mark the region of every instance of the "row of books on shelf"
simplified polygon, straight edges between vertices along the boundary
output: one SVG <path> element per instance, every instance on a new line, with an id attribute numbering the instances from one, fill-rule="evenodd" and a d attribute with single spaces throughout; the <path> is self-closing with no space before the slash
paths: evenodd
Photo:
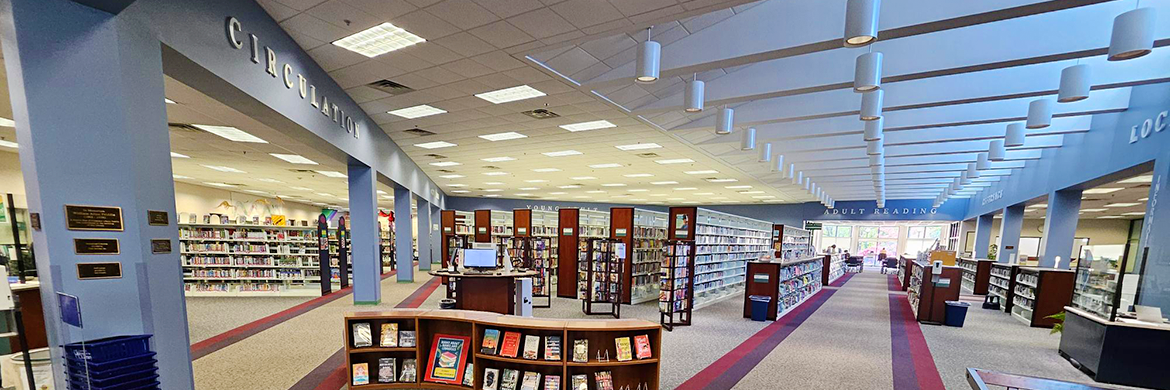
<path id="1" fill-rule="evenodd" d="M 284 269 L 197 269 L 187 271 L 184 276 L 186 278 L 194 278 L 239 279 L 248 278 L 281 279 L 300 280 L 304 279 L 304 273 L 300 270 Z"/>
<path id="2" fill-rule="evenodd" d="M 748 237 L 727 236 L 713 235 L 707 235 L 697 234 L 695 241 L 697 245 L 757 245 L 770 246 L 771 242 L 768 238 Z"/>
<path id="3" fill-rule="evenodd" d="M 778 304 L 778 312 L 784 312 L 796 306 L 817 292 L 822 288 L 821 282 L 819 279 L 809 282 L 781 295 Z"/>
<path id="4" fill-rule="evenodd" d="M 1033 287 L 1038 284 L 1039 276 L 1038 274 L 1024 273 L 1022 272 L 1017 274 L 1016 280 L 1018 283 L 1022 283 Z"/>
<path id="5" fill-rule="evenodd" d="M 485 368 L 484 372 L 482 390 L 540 390 L 542 374 L 538 372 L 528 371 L 523 372 L 522 377 L 520 370 L 510 369 Z M 561 375 L 548 374 L 543 376 L 544 382 L 543 390 L 559 390 L 561 385 Z M 472 386 L 471 381 L 465 380 L 463 385 Z M 470 363 L 467 371 L 472 371 Z"/>
<path id="6" fill-rule="evenodd" d="M 1032 310 L 1034 304 L 1034 300 L 1019 295 L 1015 295 L 1013 298 L 1013 302 L 1014 306 L 1029 310 Z"/>
<path id="7" fill-rule="evenodd" d="M 735 269 L 746 267 L 746 260 L 740 260 L 738 261 L 723 262 L 703 264 L 696 264 L 694 274 L 700 274 L 715 271 Z"/>
<path id="8" fill-rule="evenodd" d="M 663 257 L 664 251 L 660 249 L 649 251 L 641 251 L 635 250 L 631 261 L 635 263 L 655 262 L 659 262 Z"/>
<path id="9" fill-rule="evenodd" d="M 580 225 L 578 231 L 579 236 L 584 237 L 603 237 L 601 238 L 609 237 L 609 231 L 608 227 Z"/>
<path id="10" fill-rule="evenodd" d="M 185 255 L 181 256 L 184 266 L 192 266 L 211 267 L 215 266 L 228 267 L 301 267 L 302 263 L 298 258 L 278 257 L 240 256 L 242 257 L 228 256 L 202 256 Z"/>
<path id="11" fill-rule="evenodd" d="M 397 382 L 408 383 L 413 383 L 417 382 L 417 366 L 416 359 L 412 358 L 403 358 L 400 370 L 397 363 L 399 359 L 391 357 L 384 358 L 378 358 L 376 369 L 377 374 L 376 383 L 393 383 Z M 358 386 L 371 384 L 370 371 L 369 363 L 354 363 L 352 368 L 353 374 L 353 384 Z M 471 371 L 471 364 L 467 370 Z"/>
<path id="12" fill-rule="evenodd" d="M 225 293 L 232 292 L 234 287 L 236 291 L 243 292 L 278 292 L 282 290 L 283 284 L 272 283 L 184 283 L 184 290 L 188 292 L 208 292 Z"/>
<path id="13" fill-rule="evenodd" d="M 633 267 L 631 271 L 632 275 L 647 275 L 652 273 L 655 274 L 661 272 L 660 261 L 653 261 L 651 262 L 637 262 L 633 263 Z"/>
<path id="14" fill-rule="evenodd" d="M 704 245 L 699 246 L 696 253 L 700 255 L 705 254 L 712 254 L 729 253 L 733 254 L 738 253 L 762 253 L 768 251 L 768 246 L 764 245 Z"/>
<path id="15" fill-rule="evenodd" d="M 236 244 L 214 243 L 181 243 L 181 251 L 189 253 L 212 252 L 228 252 L 242 254 L 269 254 L 269 246 L 266 244 Z"/>
<path id="16" fill-rule="evenodd" d="M 745 280 L 744 273 L 739 273 L 737 274 L 733 274 L 721 275 L 717 278 L 702 278 L 703 280 L 696 278 L 694 288 L 696 292 L 705 292 L 703 291 L 734 285 L 741 283 Z"/>
<path id="17" fill-rule="evenodd" d="M 634 237 L 637 239 L 657 239 L 664 240 L 666 237 L 666 227 L 638 226 L 634 226 L 633 230 Z"/>
<path id="18" fill-rule="evenodd" d="M 358 322 L 352 324 L 352 335 L 353 347 L 358 348 L 373 347 L 375 336 L 378 340 L 378 347 L 392 348 L 403 347 L 416 347 L 416 333 L 412 330 L 399 329 L 399 323 L 391 322 L 382 323 L 378 330 L 378 334 L 374 335 L 374 329 L 369 322 Z"/>
<path id="19" fill-rule="evenodd" d="M 766 252 L 744 252 L 742 253 L 705 254 L 697 254 L 695 258 L 696 264 L 717 263 L 731 261 L 747 261 L 756 260 Z"/>
<path id="20" fill-rule="evenodd" d="M 480 354 L 530 360 L 562 361 L 562 343 L 561 336 L 549 335 L 542 337 L 538 335 L 524 335 L 519 332 L 507 331 L 501 331 L 497 329 L 485 329 L 480 348 Z M 615 345 L 616 359 L 620 362 L 652 358 L 652 353 L 648 335 L 636 335 L 632 342 L 630 337 L 615 337 Z M 589 339 L 578 339 L 573 341 L 573 348 L 570 361 L 578 363 L 589 363 Z"/>
<path id="21" fill-rule="evenodd" d="M 710 281 L 723 279 L 745 274 L 746 269 L 742 268 L 737 269 L 731 269 L 722 271 L 710 272 L 702 274 L 695 274 L 694 279 L 696 285 Z"/>
<path id="22" fill-rule="evenodd" d="M 263 217 L 257 216 L 236 216 L 234 219 L 226 215 L 220 214 L 204 214 L 200 215 L 193 213 L 187 215 L 187 219 L 186 224 L 223 225 L 228 225 L 232 224 L 241 225 L 254 225 L 260 227 L 309 227 L 311 224 L 315 226 L 316 221 L 288 219 L 285 225 L 275 225 L 274 220 L 272 216 Z M 182 215 L 180 215 L 180 223 L 182 223 Z"/>
<path id="23" fill-rule="evenodd" d="M 807 274 L 818 273 L 823 266 L 820 262 L 807 262 L 790 265 L 782 267 L 780 271 L 780 276 L 781 280 L 789 279 Z"/>
<path id="24" fill-rule="evenodd" d="M 281 229 L 259 230 L 252 228 L 188 228 L 184 227 L 179 229 L 180 239 L 191 240 L 212 240 L 216 239 L 229 240 L 255 240 L 278 241 L 302 241 L 311 242 L 317 237 L 313 230 L 293 230 Z"/>
<path id="25" fill-rule="evenodd" d="M 1011 267 L 1001 267 L 993 265 L 990 270 L 990 274 L 995 277 L 1006 279 L 1010 279 Z"/>
<path id="26" fill-rule="evenodd" d="M 752 229 L 713 225 L 700 223 L 696 225 L 696 234 L 709 235 L 730 236 L 734 236 L 768 238 L 768 233 L 764 231 L 764 226 L 759 229 Z"/>

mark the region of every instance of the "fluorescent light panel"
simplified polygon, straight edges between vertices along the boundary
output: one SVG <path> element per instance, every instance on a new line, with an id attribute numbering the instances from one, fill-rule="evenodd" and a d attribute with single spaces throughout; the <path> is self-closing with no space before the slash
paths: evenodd
<path id="1" fill-rule="evenodd" d="M 386 22 L 340 39 L 331 43 L 337 46 L 363 55 L 372 58 L 376 56 L 424 42 L 427 40 L 390 23 Z"/>
<path id="2" fill-rule="evenodd" d="M 672 164 L 689 163 L 695 162 L 694 160 L 687 158 L 681 158 L 677 159 L 673 159 L 655 160 L 656 163 L 664 165 Z"/>
<path id="3" fill-rule="evenodd" d="M 595 180 L 596 178 L 597 177 L 587 176 L 579 176 L 575 177 L 571 177 L 570 179 L 575 180 Z"/>
<path id="4" fill-rule="evenodd" d="M 523 134 L 516 132 L 505 132 L 501 133 L 498 133 L 483 135 L 478 136 L 478 137 L 486 140 L 495 142 L 496 141 L 512 140 L 513 139 L 527 138 L 527 136 Z"/>
<path id="5" fill-rule="evenodd" d="M 541 154 L 551 157 L 562 157 L 567 156 L 580 155 L 584 153 L 574 150 L 562 150 L 564 151 L 544 152 Z"/>
<path id="6" fill-rule="evenodd" d="M 719 172 L 715 170 L 696 170 L 694 171 L 685 171 L 684 173 L 689 175 L 710 174 L 715 174 Z"/>
<path id="7" fill-rule="evenodd" d="M 409 119 L 413 119 L 446 113 L 448 111 L 424 104 L 421 105 L 410 107 L 389 111 L 386 113 Z"/>
<path id="8" fill-rule="evenodd" d="M 590 168 L 596 169 L 617 168 L 622 167 L 622 164 L 614 163 L 605 163 L 603 164 L 597 164 L 589 165 Z"/>
<path id="9" fill-rule="evenodd" d="M 452 143 L 444 141 L 433 141 L 435 142 L 422 143 L 418 144 L 414 144 L 414 146 L 427 149 L 434 149 L 457 146 L 457 144 Z"/>
<path id="10" fill-rule="evenodd" d="M 638 143 L 640 144 L 620 145 L 615 146 L 616 148 L 624 151 L 628 151 L 641 150 L 662 148 L 662 146 L 658 144 L 654 143 Z"/>
<path id="11" fill-rule="evenodd" d="M 653 176 L 653 174 L 645 173 L 639 173 L 637 174 L 626 174 L 622 176 L 624 176 L 630 178 L 651 177 Z"/>
<path id="12" fill-rule="evenodd" d="M 616 125 L 606 120 L 596 120 L 598 121 L 593 121 L 570 124 L 562 125 L 558 126 L 561 128 L 573 132 L 596 130 L 616 127 Z"/>
<path id="13" fill-rule="evenodd" d="M 315 171 L 318 173 L 328 177 L 335 178 L 344 178 L 348 177 L 344 174 L 336 171 Z"/>
<path id="14" fill-rule="evenodd" d="M 513 161 L 517 159 L 511 157 L 505 156 L 501 156 L 499 157 L 494 157 L 480 159 L 483 161 L 488 162 L 500 162 Z"/>
<path id="15" fill-rule="evenodd" d="M 499 90 L 476 94 L 474 96 L 495 104 L 499 104 L 539 97 L 547 95 L 546 94 L 527 85 L 519 85 L 521 86 L 512 87 Z"/>
<path id="16" fill-rule="evenodd" d="M 203 167 L 211 169 L 222 172 L 233 173 L 247 173 L 241 170 L 229 167 L 224 166 L 208 165 L 202 165 Z"/>
<path id="17" fill-rule="evenodd" d="M 1103 207 L 1130 207 L 1139 205 L 1140 203 L 1119 202 L 1121 203 L 1113 203 L 1107 204 Z"/>
<path id="18" fill-rule="evenodd" d="M 555 168 L 539 168 L 535 169 L 532 169 L 532 171 L 537 172 L 544 173 L 553 172 L 557 172 L 561 171 L 561 169 Z"/>
<path id="19" fill-rule="evenodd" d="M 449 174 L 447 175 L 443 175 L 439 176 L 442 178 L 449 179 L 463 178 L 464 176 L 465 175 L 453 174 Z"/>
<path id="20" fill-rule="evenodd" d="M 1123 183 L 1127 184 L 1132 183 L 1152 183 L 1152 175 L 1142 175 L 1131 178 L 1119 181 L 1116 183 Z"/>
<path id="21" fill-rule="evenodd" d="M 190 158 L 189 156 L 174 152 L 170 152 L 171 157 L 174 158 Z"/>
<path id="22" fill-rule="evenodd" d="M 497 171 L 492 171 L 490 172 L 484 172 L 483 175 L 488 176 L 499 176 L 508 175 L 508 173 L 507 172 Z"/>
<path id="23" fill-rule="evenodd" d="M 312 160 L 306 158 L 302 156 L 295 154 L 286 154 L 270 153 L 270 155 L 277 158 L 293 164 L 314 165 L 318 165 L 318 163 Z"/>
<path id="24" fill-rule="evenodd" d="M 256 143 L 267 143 L 269 142 L 237 128 L 229 126 L 220 126 L 210 125 L 192 124 L 192 126 L 205 131 L 235 142 Z"/>
<path id="25" fill-rule="evenodd" d="M 462 164 L 457 162 L 451 161 L 443 161 L 439 162 L 433 162 L 429 164 L 433 166 L 443 167 L 456 166 L 460 165 Z"/>
<path id="26" fill-rule="evenodd" d="M 1123 188 L 1094 188 L 1092 189 L 1084 190 L 1082 194 L 1106 194 L 1114 192 L 1123 190 Z"/>
<path id="27" fill-rule="evenodd" d="M 235 187 L 237 186 L 229 184 L 218 182 L 204 182 L 204 184 L 217 187 L 222 187 L 226 188 Z"/>

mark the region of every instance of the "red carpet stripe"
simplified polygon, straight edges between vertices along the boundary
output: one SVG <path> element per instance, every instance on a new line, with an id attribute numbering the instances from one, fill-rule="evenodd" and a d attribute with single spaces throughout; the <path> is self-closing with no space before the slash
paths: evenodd
<path id="1" fill-rule="evenodd" d="M 191 345 L 191 353 L 193 361 L 245 339 L 328 303 L 349 295 L 352 291 L 352 287 L 347 287 L 324 296 L 318 297 L 288 309 L 241 326 Z M 391 271 L 380 276 L 383 280 L 395 275 L 398 271 Z"/>
<path id="2" fill-rule="evenodd" d="M 344 348 L 343 347 L 291 387 L 290 390 L 337 390 L 348 384 L 348 372 L 345 366 Z M 439 278 L 433 277 L 394 307 L 399 308 L 419 308 L 425 301 L 441 284 Z"/>
<path id="3" fill-rule="evenodd" d="M 676 388 L 676 390 L 710 390 L 729 389 L 733 387 L 769 354 L 823 304 L 837 290 L 822 290 L 810 298 L 810 302 L 801 305 L 750 337 L 738 346 Z M 832 284 L 836 286 L 843 286 L 854 274 L 845 274 Z"/>
<path id="4" fill-rule="evenodd" d="M 890 295 L 889 300 L 891 313 L 892 369 L 895 390 L 926 390 L 945 389 L 932 355 L 923 335 L 919 324 L 914 317 L 906 297 L 898 295 Z M 897 285 L 891 277 L 890 289 L 897 289 Z"/>

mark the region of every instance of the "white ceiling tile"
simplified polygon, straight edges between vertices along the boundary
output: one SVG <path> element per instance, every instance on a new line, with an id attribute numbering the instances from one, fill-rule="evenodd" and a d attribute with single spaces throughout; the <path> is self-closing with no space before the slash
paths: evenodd
<path id="1" fill-rule="evenodd" d="M 582 29 L 583 32 L 588 35 L 593 35 L 611 32 L 629 30 L 627 29 L 634 24 L 625 18 L 621 18 Z"/>
<path id="2" fill-rule="evenodd" d="M 468 78 L 476 77 L 494 73 L 495 71 L 469 58 L 455 61 L 440 66 L 443 68 Z"/>
<path id="3" fill-rule="evenodd" d="M 540 8 L 545 7 L 539 0 L 473 0 L 477 3 L 489 10 L 493 13 L 502 18 L 507 18 Z"/>
<path id="4" fill-rule="evenodd" d="M 687 20 L 681 21 L 683 27 L 692 34 L 711 26 L 734 15 L 734 12 L 730 9 L 723 9 L 696 16 Z"/>
<path id="5" fill-rule="evenodd" d="M 579 30 L 573 30 L 563 34 L 541 39 L 541 42 L 549 45 L 563 42 L 578 38 L 585 36 L 583 32 Z"/>
<path id="6" fill-rule="evenodd" d="M 273 17 L 273 19 L 279 22 L 297 14 L 299 11 L 274 0 L 257 0 L 257 3 L 262 6 L 269 15 Z"/>
<path id="7" fill-rule="evenodd" d="M 403 50 L 409 53 L 419 59 L 434 64 L 441 64 L 457 60 L 464 57 L 446 48 L 432 42 L 425 42 L 407 48 Z"/>
<path id="8" fill-rule="evenodd" d="M 633 46 L 622 51 L 610 57 L 603 60 L 607 65 L 616 68 L 628 63 L 636 60 L 636 55 L 637 47 Z"/>
<path id="9" fill-rule="evenodd" d="M 279 2 L 289 7 L 299 11 L 303 11 L 313 7 L 325 0 L 276 0 Z"/>
<path id="10" fill-rule="evenodd" d="M 506 48 L 528 42 L 535 39 L 506 21 L 501 20 L 490 24 L 473 29 L 471 33 L 498 48 Z"/>
<path id="11" fill-rule="evenodd" d="M 319 46 L 328 43 L 298 32 L 289 30 L 285 30 L 298 44 L 306 52 Z"/>
<path id="12" fill-rule="evenodd" d="M 482 76 L 476 78 L 477 81 L 487 86 L 493 90 L 511 87 L 522 84 L 518 81 L 502 73 L 495 73 Z"/>
<path id="13" fill-rule="evenodd" d="M 406 0 L 342 0 L 355 7 L 371 14 L 385 21 L 412 12 L 418 8 Z"/>
<path id="14" fill-rule="evenodd" d="M 641 24 L 649 22 L 655 22 L 666 19 L 670 19 L 672 15 L 679 15 L 685 13 L 686 9 L 680 5 L 676 5 L 665 8 L 652 11 L 629 17 L 632 23 Z"/>
<path id="15" fill-rule="evenodd" d="M 504 71 L 518 68 L 525 67 L 525 64 L 502 51 L 495 51 L 476 56 L 472 58 L 475 61 L 497 71 Z"/>
<path id="16" fill-rule="evenodd" d="M 433 41 L 434 42 L 462 56 L 467 57 L 483 54 L 492 50 L 491 45 L 467 32 L 459 32 Z"/>
<path id="17" fill-rule="evenodd" d="M 334 25 L 348 30 L 352 32 L 362 31 L 383 22 L 384 20 L 365 11 L 350 5 L 342 0 L 329 0 L 304 12 Z"/>
<path id="18" fill-rule="evenodd" d="M 549 95 L 553 95 L 576 91 L 573 88 L 558 80 L 551 80 L 537 83 L 529 84 L 530 86 L 539 90 Z"/>
<path id="19" fill-rule="evenodd" d="M 539 70 L 527 67 L 506 71 L 503 73 L 519 81 L 530 85 L 536 83 L 552 79 L 552 78 Z"/>
<path id="20" fill-rule="evenodd" d="M 392 24 L 402 28 L 426 40 L 431 41 L 460 31 L 457 27 L 423 10 L 418 10 L 393 19 Z"/>
<path id="21" fill-rule="evenodd" d="M 580 47 L 597 59 L 604 60 L 626 49 L 635 47 L 638 43 L 626 34 L 616 34 L 610 36 L 582 43 Z"/>
<path id="22" fill-rule="evenodd" d="M 330 72 L 331 75 L 340 75 L 357 84 L 342 85 L 346 88 L 370 83 L 382 79 L 391 79 L 399 75 L 405 74 L 405 72 L 381 61 L 369 59 L 357 64 Z"/>
<path id="23" fill-rule="evenodd" d="M 407 0 L 416 7 L 423 8 L 437 3 L 442 0 Z"/>
<path id="24" fill-rule="evenodd" d="M 585 69 L 594 64 L 600 62 L 588 53 L 579 47 L 574 47 L 548 61 L 545 64 L 563 74 L 570 75 Z"/>
<path id="25" fill-rule="evenodd" d="M 631 16 L 678 4 L 676 0 L 639 0 L 635 1 L 619 0 L 610 0 L 610 3 L 626 16 Z"/>
<path id="26" fill-rule="evenodd" d="M 427 11 L 464 30 L 471 29 L 500 19 L 497 16 L 470 0 L 446 0 L 427 8 Z"/>
<path id="27" fill-rule="evenodd" d="M 461 92 L 465 95 L 472 95 L 489 91 L 492 89 L 488 86 L 473 79 L 467 79 L 446 85 Z"/>
<path id="28" fill-rule="evenodd" d="M 568 32 L 573 30 L 573 26 L 567 21 L 556 13 L 547 8 L 543 8 L 509 18 L 506 20 L 528 34 L 538 39 L 550 37 Z"/>
<path id="29" fill-rule="evenodd" d="M 426 68 L 433 66 L 434 65 L 411 54 L 398 52 L 394 52 L 376 57 L 374 60 L 380 61 L 394 67 L 402 70 L 405 72 L 411 72 Z"/>
<path id="30" fill-rule="evenodd" d="M 367 86 L 359 86 L 345 90 L 358 104 L 385 98 L 391 96 L 390 94 Z"/>
<path id="31" fill-rule="evenodd" d="M 419 90 L 433 87 L 439 85 L 439 83 L 426 78 L 416 72 L 401 75 L 394 77 L 392 81 L 396 82 L 416 90 Z"/>
<path id="32" fill-rule="evenodd" d="M 325 71 L 331 71 L 368 60 L 368 57 L 356 53 L 331 44 L 324 44 L 307 52 Z"/>
<path id="33" fill-rule="evenodd" d="M 468 94 L 457 89 L 453 88 L 449 86 L 442 85 L 424 90 L 423 92 L 434 96 L 442 100 L 452 99 L 463 96 Z"/>
<path id="34" fill-rule="evenodd" d="M 445 84 L 458 81 L 463 79 L 463 77 L 455 73 L 440 67 L 433 67 L 413 72 L 417 75 L 426 78 L 439 84 Z"/>
<path id="35" fill-rule="evenodd" d="M 607 2 L 595 0 L 568 0 L 549 7 L 578 28 L 583 28 L 619 19 L 625 16 L 615 8 L 615 7 Z"/>
<path id="36" fill-rule="evenodd" d="M 583 83 L 603 74 L 612 68 L 601 62 L 596 62 L 591 66 L 571 75 L 570 77 L 575 80 Z"/>
<path id="37" fill-rule="evenodd" d="M 309 36 L 315 39 L 326 42 L 332 42 L 351 34 L 352 32 L 343 28 L 334 25 L 308 14 L 303 13 L 290 18 L 280 23 L 283 28 L 288 31 L 295 31 Z M 263 39 L 260 44 L 264 44 Z"/>
<path id="38" fill-rule="evenodd" d="M 450 99 L 450 101 L 454 102 L 458 105 L 463 107 L 472 108 L 482 107 L 492 105 L 491 103 L 479 98 L 472 96 L 465 96 L 453 99 Z"/>
<path id="39" fill-rule="evenodd" d="M 691 1 L 682 3 L 682 6 L 690 10 L 696 10 L 702 8 L 708 7 L 719 6 L 723 4 L 728 2 L 728 0 L 693 0 Z"/>

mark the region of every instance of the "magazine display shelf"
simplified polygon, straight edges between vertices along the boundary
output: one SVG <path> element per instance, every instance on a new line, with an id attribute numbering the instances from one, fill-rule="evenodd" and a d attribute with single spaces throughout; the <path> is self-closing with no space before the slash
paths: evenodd
<path id="1" fill-rule="evenodd" d="M 570 389 L 573 375 L 587 375 L 590 390 L 597 388 L 595 373 L 605 371 L 612 372 L 613 388 L 630 388 L 659 389 L 661 346 L 661 328 L 659 324 L 643 320 L 564 320 L 531 318 L 474 311 L 452 310 L 394 309 L 385 311 L 346 313 L 344 320 L 347 381 L 350 389 L 482 389 L 485 369 L 508 369 L 541 374 L 538 388 L 545 389 L 545 375 L 559 375 L 558 389 Z M 471 363 L 474 371 L 471 386 L 429 382 L 424 379 L 430 363 L 431 344 L 436 334 L 470 338 L 462 364 Z M 481 353 L 484 334 L 487 329 L 539 336 L 561 336 L 560 360 L 543 360 L 545 344 L 541 342 L 538 359 L 513 358 Z M 396 358 L 395 379 L 401 374 L 402 359 L 416 359 L 416 380 L 409 382 L 378 383 L 378 364 L 379 358 Z M 650 358 L 617 361 L 616 340 L 622 337 L 634 338 L 641 335 L 648 336 L 651 354 Z M 397 323 L 399 330 L 415 331 L 415 347 L 379 347 L 381 324 L 390 322 Z M 353 327 L 354 323 L 370 323 L 374 347 L 354 348 Z M 353 366 L 362 363 L 368 364 L 370 384 L 354 385 Z M 587 362 L 573 362 L 574 340 L 588 340 Z M 598 361 L 599 352 L 604 359 L 608 351 L 609 361 Z"/>

